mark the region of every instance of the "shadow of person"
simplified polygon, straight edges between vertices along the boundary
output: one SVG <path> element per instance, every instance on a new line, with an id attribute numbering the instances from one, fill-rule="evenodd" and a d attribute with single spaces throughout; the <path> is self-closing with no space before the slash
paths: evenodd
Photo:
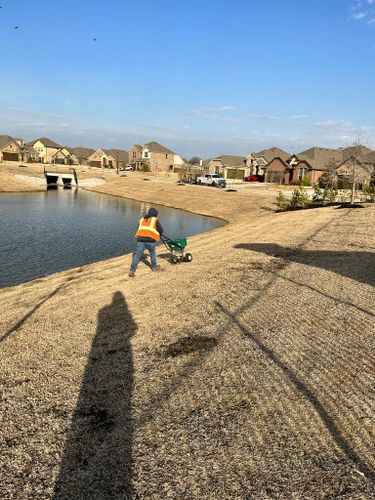
<path id="1" fill-rule="evenodd" d="M 375 286 L 375 253 L 366 251 L 354 252 L 340 251 L 318 250 L 307 250 L 296 248 L 283 247 L 277 244 L 265 243 L 242 243 L 235 245 L 235 248 L 250 250 L 263 253 L 270 256 L 281 258 L 287 261 L 295 262 L 327 270 L 369 285 Z"/>
<path id="2" fill-rule="evenodd" d="M 131 337 L 135 334 L 137 327 L 130 314 L 124 296 L 119 291 L 113 294 L 112 303 L 99 310 L 97 329 L 85 370 L 78 400 L 55 487 L 54 499 L 111 499 L 115 498 L 128 499 L 133 498 L 131 475 L 132 465 L 132 436 L 131 399 L 133 383 L 133 363 L 131 345 Z"/>

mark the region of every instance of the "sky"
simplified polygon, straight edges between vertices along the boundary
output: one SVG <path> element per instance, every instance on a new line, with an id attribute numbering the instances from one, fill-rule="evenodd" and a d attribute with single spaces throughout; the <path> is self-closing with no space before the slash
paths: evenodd
<path id="1" fill-rule="evenodd" d="M 375 150 L 375 0 L 137 0 L 0 0 L 0 133 L 31 140 L 45 135 L 63 145 L 128 149 L 132 143 L 144 144 L 154 139 L 187 158 L 197 155 L 203 158 L 225 154 L 243 155 L 275 145 L 291 152 L 298 152 L 312 146 L 341 147 L 354 143 L 360 133 L 363 142 Z"/>

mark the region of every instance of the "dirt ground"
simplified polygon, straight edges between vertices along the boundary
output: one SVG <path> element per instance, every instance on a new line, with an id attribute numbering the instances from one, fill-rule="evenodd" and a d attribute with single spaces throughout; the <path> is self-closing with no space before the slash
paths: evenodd
<path id="1" fill-rule="evenodd" d="M 375 315 L 375 207 L 348 209 L 327 208 L 277 214 L 269 210 L 273 199 L 267 190 L 237 192 L 194 186 L 183 186 L 129 175 L 99 187 L 98 191 L 166 205 L 223 218 L 230 223 L 211 232 L 188 239 L 193 262 L 170 265 L 164 248 L 158 249 L 162 271 L 154 273 L 142 262 L 134 279 L 127 277 L 130 255 L 82 267 L 1 291 L 0 332 L 2 405 L 0 490 L 4 499 L 251 499 L 369 499 L 375 497 L 374 353 Z"/>

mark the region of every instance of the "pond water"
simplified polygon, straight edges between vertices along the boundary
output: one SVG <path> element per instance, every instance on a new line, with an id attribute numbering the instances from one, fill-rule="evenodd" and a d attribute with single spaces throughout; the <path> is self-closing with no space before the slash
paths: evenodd
<path id="1" fill-rule="evenodd" d="M 138 220 L 151 208 L 149 204 L 77 189 L 67 190 L 59 189 L 33 193 L 0 194 L 0 287 L 11 286 L 59 271 L 114 257 L 132 252 L 135 247 L 134 234 L 138 226 Z M 160 206 L 154 205 L 159 211 L 159 217 L 165 232 L 171 238 L 185 237 L 208 231 L 223 225 L 223 221 Z"/>

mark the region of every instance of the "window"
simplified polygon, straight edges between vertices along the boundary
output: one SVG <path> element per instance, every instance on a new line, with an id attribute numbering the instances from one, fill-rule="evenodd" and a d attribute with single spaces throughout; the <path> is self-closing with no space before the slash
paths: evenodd
<path id="1" fill-rule="evenodd" d="M 146 150 L 143 155 L 145 157 L 143 158 L 148 158 L 149 156 L 149 154 Z"/>
<path id="2" fill-rule="evenodd" d="M 308 169 L 306 168 L 299 168 L 298 171 L 298 179 L 301 180 L 302 180 L 302 179 L 306 174 L 307 176 Z"/>
<path id="3" fill-rule="evenodd" d="M 165 156 L 166 160 L 168 158 L 168 154 L 166 154 Z"/>

